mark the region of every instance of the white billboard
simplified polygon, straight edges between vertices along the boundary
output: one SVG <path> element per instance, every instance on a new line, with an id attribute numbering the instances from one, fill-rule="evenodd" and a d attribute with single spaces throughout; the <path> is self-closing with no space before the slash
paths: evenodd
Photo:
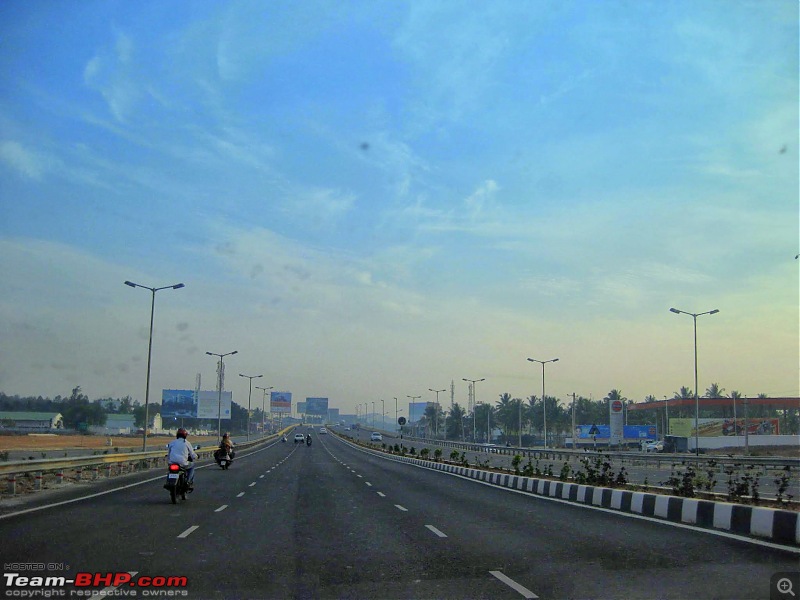
<path id="1" fill-rule="evenodd" d="M 215 419 L 219 418 L 226 419 L 231 419 L 232 392 L 228 391 L 223 391 L 221 397 L 221 405 L 218 391 L 200 391 L 198 398 L 198 406 L 197 417 L 203 419 Z"/>

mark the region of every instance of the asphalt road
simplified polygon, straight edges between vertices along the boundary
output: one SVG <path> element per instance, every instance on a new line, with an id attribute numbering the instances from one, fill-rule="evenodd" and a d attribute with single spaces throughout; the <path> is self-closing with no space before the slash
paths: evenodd
<path id="1" fill-rule="evenodd" d="M 662 461 L 661 466 L 637 462 L 636 457 L 626 460 L 622 463 L 612 457 L 611 462 L 616 474 L 620 466 L 624 466 L 629 482 L 633 484 L 669 487 L 666 483 L 673 472 L 672 462 L 678 465 L 674 471 L 679 479 L 684 467 L 680 466 L 682 455 L 659 455 Z M 512 469 L 513 455 L 458 449 L 459 453 L 464 451 L 468 461 L 473 465 L 477 462 L 489 461 L 490 466 Z M 408 447 L 414 447 L 417 453 L 426 446 L 432 453 L 439 446 L 443 452 L 443 458 L 447 459 L 454 448 L 438 445 L 433 441 L 401 439 L 390 434 L 383 434 L 383 442 L 387 444 L 403 443 Z M 775 473 L 761 474 L 756 469 L 754 473 L 759 485 L 759 493 L 762 498 L 775 499 L 778 487 L 776 480 L 779 475 Z M 800 474 L 795 471 L 790 472 L 789 487 L 784 493 L 792 495 L 795 499 L 800 498 Z M 725 494 L 728 489 L 728 476 L 722 472 L 716 472 L 713 492 Z M 364 429 L 347 431 L 342 428 L 336 428 L 341 433 L 355 438 L 365 443 L 369 443 L 370 430 Z M 557 460 L 542 460 L 537 464 L 542 471 L 551 464 L 554 472 L 557 476 L 565 462 Z M 570 466 L 574 469 L 582 469 L 580 461 L 583 456 L 591 458 L 597 457 L 598 453 L 591 452 L 584 454 L 580 453 L 572 455 Z M 520 469 L 529 461 L 525 456 Z M 698 474 L 705 476 L 705 472 L 701 469 Z M 744 474 L 744 469 L 740 469 L 740 474 Z M 655 460 L 651 454 L 650 460 Z"/>
<path id="2" fill-rule="evenodd" d="M 85 486 L 75 485 L 57 495 L 42 495 L 30 504 L 7 508 L 0 517 L 5 587 L 10 573 L 73 578 L 77 572 L 136 572 L 135 577 L 186 576 L 189 586 L 170 590 L 178 597 L 201 598 L 695 598 L 769 598 L 770 578 L 774 573 L 799 569 L 797 553 L 609 512 L 529 496 L 373 456 L 334 437 L 314 433 L 312 447 L 279 442 L 252 452 L 241 452 L 229 471 L 211 465 L 197 470 L 197 491 L 184 503 L 172 506 L 158 471 Z M 16 515 L 10 512 L 126 485 L 130 487 L 77 502 Z M 156 590 L 124 585 L 106 593 L 140 598 Z M 50 569 L 25 573 L 9 563 L 55 563 Z M 76 589 L 67 585 L 66 597 Z"/>

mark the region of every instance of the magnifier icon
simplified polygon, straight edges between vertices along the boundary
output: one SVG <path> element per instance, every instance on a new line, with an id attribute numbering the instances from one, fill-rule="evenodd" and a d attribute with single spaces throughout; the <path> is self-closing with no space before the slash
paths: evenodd
<path id="1" fill-rule="evenodd" d="M 787 578 L 782 578 L 777 581 L 776 587 L 781 594 L 789 594 L 793 597 L 797 597 L 793 590 L 793 584 L 791 580 Z"/>

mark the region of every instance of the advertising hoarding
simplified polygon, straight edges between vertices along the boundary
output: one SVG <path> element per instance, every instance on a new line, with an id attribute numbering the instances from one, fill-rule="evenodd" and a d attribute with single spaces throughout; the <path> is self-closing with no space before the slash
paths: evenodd
<path id="1" fill-rule="evenodd" d="M 231 419 L 232 392 L 222 392 L 220 405 L 219 391 L 201 391 L 196 395 L 195 390 L 162 390 L 162 407 L 161 414 L 162 418 L 187 418 L 214 419 L 218 418 L 218 409 L 220 410 L 222 419 Z"/>
<path id="2" fill-rule="evenodd" d="M 745 434 L 745 419 L 737 418 L 735 424 L 733 418 L 701 418 L 698 420 L 699 430 L 698 437 L 713 437 Z M 750 418 L 747 424 L 747 435 L 780 435 L 780 420 L 776 418 Z M 669 434 L 684 437 L 695 437 L 695 420 L 691 418 L 669 418 Z"/>
<path id="3" fill-rule="evenodd" d="M 306 402 L 302 401 L 298 401 L 296 405 L 298 415 L 299 414 L 305 414 L 306 410 Z"/>
<path id="4" fill-rule="evenodd" d="M 306 407 L 305 414 L 309 415 L 322 416 L 327 417 L 328 411 L 328 398 L 316 397 L 306 397 Z"/>
<path id="5" fill-rule="evenodd" d="M 626 440 L 653 440 L 657 439 L 657 431 L 655 425 L 623 425 L 623 435 Z M 580 425 L 576 427 L 576 437 L 581 440 L 592 440 L 595 436 L 599 440 L 606 440 L 610 438 L 611 434 L 610 426 L 606 425 Z"/>
<path id="6" fill-rule="evenodd" d="M 429 402 L 421 402 L 411 403 L 410 401 L 409 405 L 408 422 L 410 423 L 414 423 L 420 420 L 424 415 Z"/>
<path id="7" fill-rule="evenodd" d="M 161 408 L 161 412 L 162 418 L 194 418 L 197 414 L 197 404 L 194 390 L 182 390 L 162 389 Z"/>
<path id="8" fill-rule="evenodd" d="M 272 391 L 270 395 L 270 409 L 273 414 L 291 414 L 291 408 L 292 392 L 276 392 Z"/>
<path id="9" fill-rule="evenodd" d="M 220 402 L 220 395 L 218 391 L 199 391 L 197 417 L 203 419 L 231 419 L 232 392 L 227 392 L 223 391 L 221 395 L 221 405 Z"/>

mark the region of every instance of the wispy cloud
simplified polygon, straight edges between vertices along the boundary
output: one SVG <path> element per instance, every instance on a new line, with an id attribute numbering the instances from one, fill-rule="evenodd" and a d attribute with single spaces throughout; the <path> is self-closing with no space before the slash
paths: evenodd
<path id="1" fill-rule="evenodd" d="M 27 178 L 40 181 L 47 169 L 47 159 L 27 149 L 17 142 L 8 140 L 0 142 L 0 158 L 7 164 L 20 174 Z"/>
<path id="2" fill-rule="evenodd" d="M 111 113 L 118 122 L 126 122 L 142 96 L 142 89 L 131 70 L 134 66 L 134 47 L 132 39 L 121 31 L 116 33 L 116 43 L 113 49 L 106 49 L 101 51 L 88 61 L 84 69 L 84 82 L 92 89 L 99 92 L 105 100 Z"/>

